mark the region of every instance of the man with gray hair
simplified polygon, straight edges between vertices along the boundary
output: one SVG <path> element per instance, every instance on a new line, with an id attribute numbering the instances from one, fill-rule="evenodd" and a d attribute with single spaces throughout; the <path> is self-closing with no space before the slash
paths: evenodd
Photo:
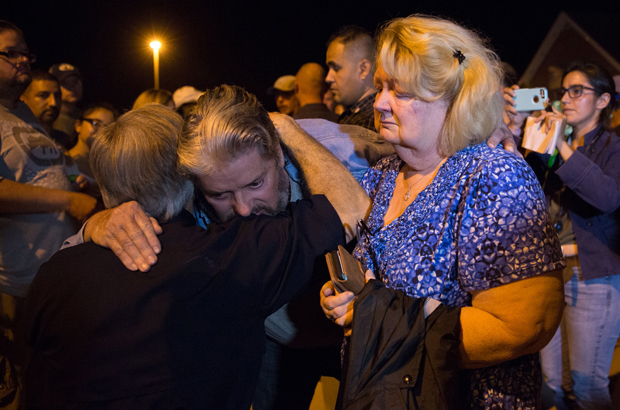
<path id="1" fill-rule="evenodd" d="M 303 132 L 290 117 L 280 114 L 269 115 L 255 97 L 240 87 L 226 85 L 206 91 L 186 120 L 184 131 L 178 148 L 180 171 L 190 177 L 197 187 L 192 210 L 199 226 L 207 227 L 210 222 L 224 223 L 236 216 L 275 215 L 285 210 L 289 203 L 308 197 L 312 193 L 322 193 L 354 208 L 360 187 L 355 178 L 323 145 Z M 253 406 L 256 410 L 266 408 L 298 408 L 300 403 L 308 407 L 320 376 L 325 375 L 339 376 L 339 349 L 342 339 L 342 330 L 324 318 L 316 296 L 328 275 L 323 261 L 319 272 L 305 293 L 267 319 L 265 325 L 268 336 L 265 356 Z M 152 230 L 148 218 L 134 202 L 94 216 L 85 227 L 84 238 L 112 248 L 129 268 L 146 270 L 155 258 L 155 253 L 133 258 L 128 255 L 138 249 L 130 243 L 144 227 L 151 246 L 163 249 Z M 341 154 L 350 169 L 360 178 L 369 163 L 368 159 L 354 157 L 358 151 L 377 158 L 391 152 L 391 146 L 378 140 L 377 135 L 359 127 L 343 126 L 317 119 L 318 124 L 303 124 L 317 139 Z M 352 237 L 351 227 L 355 225 L 356 219 L 340 214 Z M 306 264 L 314 265 L 314 261 L 306 260 Z M 280 135 L 287 145 L 281 145 Z M 351 133 L 346 135 L 339 127 Z"/>
<path id="2" fill-rule="evenodd" d="M 91 150 L 92 167 L 106 206 L 112 207 L 134 199 L 165 231 L 159 238 L 163 249 L 158 262 L 147 275 L 137 272 L 128 272 L 110 250 L 88 243 L 62 250 L 40 269 L 27 298 L 25 314 L 25 336 L 51 369 L 49 407 L 64 408 L 77 403 L 117 409 L 205 409 L 246 409 L 250 407 L 265 345 L 264 319 L 301 291 L 311 278 L 316 259 L 344 242 L 342 223 L 352 224 L 367 211 L 369 200 L 351 175 L 332 184 L 344 183 L 352 188 L 347 199 L 341 198 L 330 182 L 308 177 L 309 186 L 322 185 L 333 206 L 321 195 L 291 204 L 276 217 L 254 215 L 247 218 L 234 218 L 205 230 L 197 226 L 191 214 L 183 209 L 192 196 L 193 185 L 177 172 L 177 146 L 181 137 L 182 117 L 163 106 L 149 105 L 125 114 L 101 131 Z M 249 132 L 240 142 L 237 160 L 249 164 L 258 150 L 270 150 Z M 267 133 L 276 134 L 272 124 L 266 123 Z M 276 155 L 269 165 L 274 168 L 279 160 Z M 344 168 L 336 159 L 331 166 Z M 193 160 L 180 159 L 187 167 Z M 265 175 L 260 181 L 267 183 L 270 176 Z"/>

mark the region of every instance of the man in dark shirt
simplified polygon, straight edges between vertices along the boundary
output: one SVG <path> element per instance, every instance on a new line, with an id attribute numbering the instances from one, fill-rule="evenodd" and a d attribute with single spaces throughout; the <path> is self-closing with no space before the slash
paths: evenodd
<path id="1" fill-rule="evenodd" d="M 326 55 L 326 63 L 329 68 L 326 81 L 329 85 L 335 102 L 344 106 L 346 110 L 340 115 L 339 123 L 357 125 L 375 131 L 373 105 L 375 98 L 376 91 L 373 80 L 375 70 L 374 61 L 374 50 L 372 36 L 363 28 L 356 26 L 346 26 L 332 35 L 328 42 L 328 47 Z"/>
<path id="2" fill-rule="evenodd" d="M 127 409 L 143 408 L 228 409 L 246 409 L 250 407 L 265 346 L 264 319 L 302 290 L 311 277 L 316 260 L 320 260 L 325 252 L 344 242 L 344 236 L 339 216 L 323 196 L 317 196 L 289 205 L 286 211 L 273 216 L 253 215 L 245 218 L 235 217 L 203 231 L 184 207 L 194 194 L 192 184 L 176 172 L 177 146 L 182 124 L 181 116 L 162 106 L 151 105 L 126 113 L 117 122 L 102 129 L 91 150 L 91 163 L 107 208 L 133 199 L 163 226 L 164 233 L 159 237 L 163 249 L 156 264 L 147 275 L 126 270 L 112 251 L 87 243 L 60 251 L 42 267 L 32 285 L 26 303 L 24 336 L 49 365 L 51 385 L 49 408 L 65 408 L 78 402 L 86 408 Z M 349 218 L 363 215 L 367 201 L 349 216 L 351 207 L 345 200 L 332 196 L 335 208 L 347 224 Z"/>
<path id="3" fill-rule="evenodd" d="M 322 66 L 316 63 L 306 63 L 300 68 L 295 77 L 295 94 L 300 106 L 298 112 L 292 117 L 297 120 L 299 119 L 320 118 L 337 123 L 340 116 L 329 110 L 323 102 L 323 97 L 327 89 L 327 85 L 325 81 L 325 71 Z"/>

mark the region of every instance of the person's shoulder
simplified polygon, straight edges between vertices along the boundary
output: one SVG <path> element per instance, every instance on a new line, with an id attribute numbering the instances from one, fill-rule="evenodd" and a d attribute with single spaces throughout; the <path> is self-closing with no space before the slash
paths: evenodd
<path id="1" fill-rule="evenodd" d="M 519 168 L 524 166 L 529 167 L 523 158 L 506 150 L 501 146 L 494 148 L 490 147 L 484 142 L 469 148 L 469 155 L 475 164 L 484 166 L 507 167 L 513 166 Z"/>
<path id="2" fill-rule="evenodd" d="M 42 264 L 31 285 L 32 289 L 42 288 L 51 291 L 57 288 L 56 284 L 71 282 L 75 280 L 87 280 L 95 270 L 90 268 L 97 265 L 100 258 L 100 254 L 109 253 L 116 258 L 111 251 L 89 242 L 70 247 L 60 250 L 53 254 L 49 260 Z"/>
<path id="3" fill-rule="evenodd" d="M 494 180 L 496 185 L 502 185 L 518 183 L 526 181 L 531 182 L 536 181 L 535 175 L 531 168 L 523 158 L 500 147 L 494 148 L 489 147 L 485 142 L 472 147 L 470 152 L 471 160 L 467 174 L 472 175 L 476 175 L 479 179 Z"/>

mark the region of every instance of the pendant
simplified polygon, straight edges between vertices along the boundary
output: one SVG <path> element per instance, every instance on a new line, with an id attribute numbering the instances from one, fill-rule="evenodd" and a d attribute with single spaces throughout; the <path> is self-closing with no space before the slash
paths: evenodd
<path id="1" fill-rule="evenodd" d="M 408 191 L 405 193 L 403 198 L 406 202 L 410 197 L 410 193 L 411 187 L 409 187 Z"/>

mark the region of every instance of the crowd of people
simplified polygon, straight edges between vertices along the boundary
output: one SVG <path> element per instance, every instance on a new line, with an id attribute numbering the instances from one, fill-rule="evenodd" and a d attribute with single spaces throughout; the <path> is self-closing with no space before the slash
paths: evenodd
<path id="1" fill-rule="evenodd" d="M 514 108 L 518 86 L 507 82 L 506 71 L 489 44 L 471 30 L 444 18 L 415 15 L 386 22 L 375 37 L 359 26 L 345 26 L 327 41 L 325 65 L 307 62 L 294 75 L 279 76 L 269 91 L 280 112 L 268 113 L 256 97 L 238 85 L 223 85 L 202 91 L 188 85 L 177 90 L 148 89 L 137 97 L 132 109 L 122 114 L 105 101 L 81 107 L 83 88 L 80 70 L 67 62 L 37 71 L 23 32 L 10 22 L 0 20 L 0 365 L 0 408 L 58 409 L 75 408 L 136 409 L 307 409 L 322 375 L 340 379 L 337 409 L 541 409 L 543 377 L 553 392 L 557 409 L 611 409 L 608 374 L 613 351 L 620 334 L 620 160 L 620 140 L 612 128 L 620 100 L 611 74 L 592 62 L 567 66 L 557 98 L 560 109 L 527 113 Z M 344 245 L 360 263 L 367 282 L 360 294 L 335 291 L 323 255 Z M 552 124 L 567 124 L 570 132 L 558 139 L 553 156 L 518 150 L 530 115 L 539 129 L 552 134 Z"/>

